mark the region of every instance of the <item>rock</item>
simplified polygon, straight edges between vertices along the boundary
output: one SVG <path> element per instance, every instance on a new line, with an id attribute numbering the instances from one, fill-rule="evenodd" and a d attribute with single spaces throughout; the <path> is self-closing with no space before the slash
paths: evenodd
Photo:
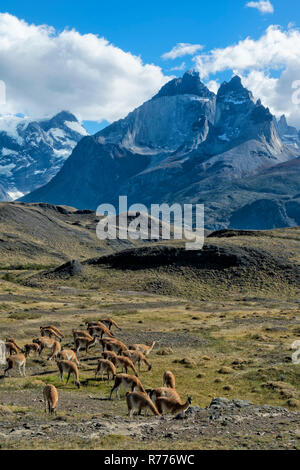
<path id="1" fill-rule="evenodd" d="M 300 408 L 300 400 L 294 399 L 296 398 L 292 398 L 287 401 L 288 406 L 292 407 L 293 408 Z"/>
<path id="2" fill-rule="evenodd" d="M 229 367 L 225 366 L 222 367 L 222 368 L 218 370 L 218 372 L 219 374 L 228 375 L 232 373 L 233 373 L 233 369 Z"/>
<path id="3" fill-rule="evenodd" d="M 174 351 L 171 347 L 168 347 L 161 349 L 156 352 L 157 355 L 162 356 L 166 356 L 171 355 L 175 352 Z"/>
<path id="4" fill-rule="evenodd" d="M 55 277 L 66 277 L 70 276 L 71 277 L 82 274 L 83 270 L 83 266 L 80 262 L 76 260 L 72 260 L 47 273 Z"/>

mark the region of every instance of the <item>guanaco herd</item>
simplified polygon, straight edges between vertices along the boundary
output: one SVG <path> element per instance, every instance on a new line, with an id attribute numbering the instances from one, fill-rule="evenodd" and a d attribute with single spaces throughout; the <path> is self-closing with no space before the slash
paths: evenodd
<path id="1" fill-rule="evenodd" d="M 146 365 L 148 372 L 153 368 L 148 358 L 156 343 L 154 340 L 150 346 L 143 344 L 133 344 L 127 347 L 122 341 L 118 340 L 112 332 L 112 328 L 122 329 L 113 319 L 109 318 L 93 322 L 86 322 L 87 330 L 72 330 L 74 342 L 74 349 L 62 349 L 61 345 L 64 335 L 56 326 L 50 325 L 40 327 L 40 337 L 33 339 L 31 343 L 27 343 L 21 348 L 13 338 L 7 338 L 5 343 L 7 358 L 7 366 L 4 372 L 4 378 L 8 371 L 18 367 L 20 375 L 26 377 L 26 360 L 32 352 L 41 356 L 44 349 L 48 349 L 50 353 L 46 359 L 50 361 L 55 360 L 59 371 L 59 379 L 63 382 L 65 373 L 67 376 L 66 384 L 68 384 L 71 374 L 75 385 L 80 388 L 79 368 L 80 362 L 78 358 L 80 351 L 84 350 L 87 354 L 91 347 L 98 343 L 102 349 L 101 357 L 98 361 L 95 373 L 95 380 L 100 373 L 102 381 L 106 373 L 107 381 L 114 380 L 109 399 L 111 400 L 114 392 L 120 401 L 120 387 L 126 391 L 126 398 L 129 417 L 133 416 L 135 410 L 140 416 L 144 409 L 145 417 L 150 410 L 154 415 L 159 416 L 165 413 L 175 414 L 184 413 L 190 406 L 193 398 L 188 395 L 186 403 L 182 403 L 181 399 L 176 389 L 175 375 L 170 371 L 166 371 L 163 376 L 163 386 L 155 389 L 145 389 L 138 376 L 141 370 L 142 364 Z M 46 385 L 43 391 L 45 410 L 51 413 L 56 413 L 58 402 L 58 391 L 54 385 Z M 116 372 L 118 368 L 122 369 L 120 373 Z"/>

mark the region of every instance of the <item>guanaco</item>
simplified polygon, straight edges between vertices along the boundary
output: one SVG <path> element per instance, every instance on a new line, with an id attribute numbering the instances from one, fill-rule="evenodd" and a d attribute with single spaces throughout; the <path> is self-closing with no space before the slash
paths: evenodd
<path id="1" fill-rule="evenodd" d="M 14 344 L 18 351 L 22 353 L 23 353 L 23 351 L 21 347 L 19 347 L 15 339 L 13 338 L 6 338 L 6 342 Z"/>
<path id="2" fill-rule="evenodd" d="M 39 345 L 36 343 L 27 343 L 29 344 L 25 344 L 24 349 L 25 357 L 28 357 L 32 351 L 36 353 L 40 352 L 39 351 Z"/>
<path id="3" fill-rule="evenodd" d="M 5 345 L 6 349 L 6 353 L 9 357 L 10 356 L 14 354 L 16 354 L 16 356 L 19 352 L 18 349 L 15 345 L 15 344 L 10 342 L 6 342 Z"/>
<path id="4" fill-rule="evenodd" d="M 134 410 L 137 409 L 138 411 L 138 415 L 141 415 L 142 410 L 144 409 L 145 411 L 145 416 L 147 415 L 149 410 L 151 410 L 154 415 L 159 416 L 160 416 L 160 414 L 155 405 L 147 394 L 148 393 L 140 392 L 130 392 L 132 393 L 127 392 L 126 396 L 128 411 L 128 417 L 132 417 L 134 413 Z"/>
<path id="5" fill-rule="evenodd" d="M 40 327 L 41 331 L 43 329 L 50 329 L 54 331 L 62 338 L 64 338 L 64 336 L 62 332 L 57 327 L 53 325 L 48 325 L 44 327 Z"/>
<path id="6" fill-rule="evenodd" d="M 101 372 L 101 380 L 103 380 L 103 377 L 105 371 L 107 374 L 108 381 L 110 381 L 110 374 L 112 375 L 112 379 L 117 375 L 116 368 L 114 364 L 109 360 L 103 359 L 99 359 L 98 362 L 97 368 L 95 372 L 95 380 L 99 372 Z"/>
<path id="7" fill-rule="evenodd" d="M 139 373 L 141 369 L 141 364 L 144 363 L 148 366 L 148 370 L 149 372 L 152 368 L 152 364 L 150 364 L 145 355 L 139 351 L 135 350 L 126 350 L 128 351 L 123 351 L 123 355 L 130 358 L 132 361 L 134 365 L 138 364 L 138 369 Z"/>
<path id="8" fill-rule="evenodd" d="M 102 357 L 107 360 L 110 360 L 115 366 L 116 364 L 117 353 L 116 353 L 113 351 L 105 351 L 102 353 Z"/>
<path id="9" fill-rule="evenodd" d="M 25 372 L 26 366 L 26 358 L 24 354 L 17 354 L 12 356 L 11 356 L 6 359 L 8 364 L 7 368 L 4 371 L 4 377 L 6 376 L 7 372 L 15 367 L 18 367 L 20 375 L 25 377 L 26 375 L 26 370 Z"/>
<path id="10" fill-rule="evenodd" d="M 144 344 L 134 344 L 130 346 L 129 347 L 130 350 L 137 350 L 141 352 L 146 356 L 148 356 L 152 351 L 156 343 L 154 340 L 150 346 L 148 346 Z"/>
<path id="11" fill-rule="evenodd" d="M 84 337 L 90 339 L 90 340 L 94 338 L 86 331 L 84 330 L 72 330 L 72 334 L 75 342 L 76 338 L 80 337 Z"/>
<path id="12" fill-rule="evenodd" d="M 166 387 L 161 387 L 159 388 L 147 390 L 147 392 L 153 402 L 156 406 L 159 412 L 162 413 L 161 406 L 158 400 L 158 398 L 163 397 L 170 398 L 168 399 L 173 399 L 181 403 L 181 399 L 178 393 L 175 389 L 173 389 Z"/>
<path id="13" fill-rule="evenodd" d="M 138 391 L 145 392 L 145 390 L 141 382 L 137 377 L 133 375 L 123 374 L 117 374 L 115 378 L 114 386 L 111 390 L 109 400 L 110 398 L 111 401 L 113 392 L 116 390 L 116 395 L 120 401 L 119 390 L 121 386 L 126 390 L 130 389 L 131 391 L 135 391 L 135 389 L 138 389 Z"/>
<path id="14" fill-rule="evenodd" d="M 99 321 L 102 323 L 107 325 L 109 329 L 110 331 L 114 325 L 118 330 L 122 331 L 122 328 L 111 318 L 108 318 L 104 319 L 100 319 Z"/>
<path id="15" fill-rule="evenodd" d="M 61 346 L 60 342 L 56 341 L 55 341 L 53 345 L 52 352 L 48 357 L 47 360 L 51 361 L 52 359 L 57 357 L 58 354 L 61 350 Z"/>
<path id="16" fill-rule="evenodd" d="M 53 354 L 55 348 L 57 348 L 57 352 L 54 354 L 56 355 L 58 351 L 59 353 L 60 344 L 55 340 L 51 338 L 44 336 L 46 337 L 36 338 L 38 339 L 33 339 L 32 342 L 38 344 L 39 346 L 39 354 L 40 356 L 45 348 L 53 350 L 52 351 Z M 51 356 L 51 353 L 48 358 L 48 360 Z"/>
<path id="17" fill-rule="evenodd" d="M 105 333 L 108 337 L 113 338 L 114 336 L 105 325 L 100 325 L 100 324 L 96 326 L 92 326 L 88 328 L 88 332 L 92 337 L 97 336 L 101 338 L 102 338 Z"/>
<path id="18" fill-rule="evenodd" d="M 133 371 L 136 377 L 138 377 L 138 373 L 133 363 L 130 358 L 123 356 L 117 356 L 116 360 L 116 364 L 120 366 L 122 370 L 123 373 L 124 369 L 127 375 L 129 367 L 132 371 Z"/>
<path id="19" fill-rule="evenodd" d="M 157 398 L 157 402 L 162 412 L 173 414 L 185 413 L 190 406 L 192 402 L 192 397 L 188 395 L 186 403 L 182 404 L 180 401 L 170 398 L 165 397 L 161 397 Z"/>
<path id="20" fill-rule="evenodd" d="M 163 386 L 170 387 L 168 388 L 175 389 L 176 387 L 176 383 L 174 374 L 170 371 L 166 371 L 164 374 L 163 379 Z"/>
<path id="21" fill-rule="evenodd" d="M 101 338 L 100 341 L 104 352 L 105 349 L 110 351 L 114 351 L 118 354 L 119 354 L 127 350 L 128 349 L 126 345 L 122 342 L 118 340 L 111 338 Z"/>
<path id="22" fill-rule="evenodd" d="M 47 385 L 44 387 L 43 394 L 45 405 L 45 412 L 47 412 L 47 407 L 50 414 L 56 414 L 56 410 L 58 402 L 58 393 L 56 387 L 53 385 Z"/>
<path id="23" fill-rule="evenodd" d="M 44 337 L 48 337 L 52 338 L 53 335 L 57 340 L 61 342 L 62 340 L 62 336 L 57 333 L 57 331 L 49 327 L 40 327 L 41 332 L 41 336 Z"/>
<path id="24" fill-rule="evenodd" d="M 79 373 L 77 366 L 74 362 L 70 361 L 62 360 L 56 360 L 59 371 L 59 378 L 63 383 L 63 376 L 64 372 L 68 373 L 66 384 L 68 384 L 71 374 L 73 375 L 73 380 L 75 385 L 79 388 L 80 388 Z"/>
<path id="25" fill-rule="evenodd" d="M 97 343 L 98 339 L 97 337 L 90 339 L 83 337 L 77 337 L 75 341 L 75 348 L 78 355 L 80 351 L 80 350 L 84 349 L 86 352 L 87 354 L 88 352 L 88 350 Z"/>
<path id="26" fill-rule="evenodd" d="M 78 367 L 80 364 L 80 363 L 75 352 L 73 350 L 69 349 L 63 349 L 62 351 L 58 352 L 57 357 L 62 360 L 72 361 L 76 363 Z"/>

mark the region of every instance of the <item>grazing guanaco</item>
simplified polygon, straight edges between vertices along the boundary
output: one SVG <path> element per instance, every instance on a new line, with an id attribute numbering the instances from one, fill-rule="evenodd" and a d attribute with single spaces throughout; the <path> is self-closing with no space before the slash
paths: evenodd
<path id="1" fill-rule="evenodd" d="M 43 394 L 45 405 L 45 412 L 47 412 L 47 408 L 50 414 L 56 414 L 56 410 L 58 402 L 58 393 L 56 387 L 53 385 L 47 385 L 44 387 Z"/>
<path id="2" fill-rule="evenodd" d="M 94 338 L 86 331 L 84 330 L 72 330 L 72 334 L 75 342 L 76 338 L 80 337 L 84 337 L 90 339 L 90 340 Z"/>
<path id="3" fill-rule="evenodd" d="M 47 360 L 51 361 L 53 358 L 57 358 L 58 353 L 61 351 L 61 346 L 60 342 L 56 341 L 55 341 L 53 345 L 52 352 L 48 357 Z"/>
<path id="4" fill-rule="evenodd" d="M 73 380 L 75 385 L 79 388 L 80 388 L 79 373 L 77 366 L 74 362 L 70 361 L 62 360 L 56 360 L 57 365 L 59 370 L 59 378 L 63 383 L 63 375 L 65 371 L 68 375 L 67 379 L 66 384 L 68 384 L 71 374 L 73 375 Z"/>
<path id="5" fill-rule="evenodd" d="M 116 339 L 112 338 L 101 338 L 100 341 L 104 352 L 105 349 L 110 351 L 114 351 L 118 354 L 119 354 L 127 350 L 128 349 L 126 345 L 122 342 Z"/>
<path id="6" fill-rule="evenodd" d="M 113 387 L 111 390 L 109 400 L 110 398 L 111 401 L 113 392 L 116 390 L 116 395 L 120 401 L 119 390 L 121 386 L 126 390 L 130 389 L 131 391 L 135 391 L 135 389 L 138 389 L 138 391 L 145 392 L 145 390 L 141 382 L 137 377 L 133 375 L 123 374 L 117 374 L 115 378 L 115 382 Z"/>
<path id="7" fill-rule="evenodd" d="M 159 416 L 160 416 L 160 414 L 155 405 L 147 394 L 148 393 L 140 392 L 130 392 L 132 393 L 127 392 L 126 396 L 128 411 L 128 417 L 132 417 L 135 409 L 138 410 L 138 415 L 141 415 L 142 410 L 144 409 L 145 411 L 145 416 L 147 415 L 149 410 L 151 410 L 154 415 Z"/>
<path id="8" fill-rule="evenodd" d="M 123 351 L 123 355 L 130 358 L 134 364 L 134 365 L 138 364 L 138 369 L 139 373 L 141 369 L 141 364 L 144 363 L 148 366 L 148 370 L 149 372 L 152 368 L 152 364 L 150 364 L 145 355 L 139 351 L 135 350 L 126 350 L 128 351 Z"/>
<path id="9" fill-rule="evenodd" d="M 80 363 L 74 351 L 70 349 L 63 349 L 62 351 L 58 352 L 57 357 L 62 360 L 72 361 L 76 363 L 78 367 L 80 364 Z"/>
<path id="10" fill-rule="evenodd" d="M 112 375 L 112 379 L 117 375 L 116 368 L 114 364 L 109 360 L 103 359 L 99 359 L 98 362 L 97 368 L 95 372 L 95 380 L 99 372 L 101 372 L 101 380 L 103 380 L 103 376 L 106 371 L 107 375 L 108 381 L 110 381 L 110 374 Z"/>
<path id="11" fill-rule="evenodd" d="M 166 387 L 161 387 L 159 388 L 154 389 L 150 390 L 147 390 L 147 392 L 153 402 L 156 406 L 159 412 L 162 413 L 161 407 L 158 398 L 162 397 L 166 397 L 170 399 L 173 399 L 181 403 L 181 399 L 178 393 L 175 389 L 173 389 Z"/>
<path id="12" fill-rule="evenodd" d="M 116 353 L 113 351 L 105 351 L 102 353 L 102 357 L 107 360 L 110 360 L 115 366 L 116 364 L 117 353 Z"/>
<path id="13" fill-rule="evenodd" d="M 152 351 L 156 343 L 154 340 L 150 346 L 148 346 L 144 344 L 134 344 L 128 347 L 130 348 L 127 349 L 133 350 L 137 350 L 141 352 L 146 356 L 148 356 Z"/>
<path id="14" fill-rule="evenodd" d="M 6 338 L 6 342 L 14 344 L 18 351 L 22 353 L 23 353 L 23 351 L 21 347 L 19 347 L 15 339 L 13 338 Z"/>
<path id="15" fill-rule="evenodd" d="M 25 372 L 26 366 L 26 358 L 24 354 L 17 354 L 7 358 L 8 367 L 6 368 L 4 372 L 4 376 L 6 376 L 7 372 L 15 367 L 18 367 L 20 375 L 25 377 L 26 375 L 26 370 Z"/>
<path id="16" fill-rule="evenodd" d="M 122 331 L 122 328 L 111 318 L 107 318 L 105 319 L 100 319 L 99 321 L 104 324 L 108 325 L 109 330 L 111 330 L 113 325 L 114 326 L 119 330 Z"/>
<path id="17" fill-rule="evenodd" d="M 55 357 L 58 351 L 59 353 L 60 347 L 60 343 L 54 339 L 47 337 L 40 337 L 42 338 L 33 339 L 32 342 L 35 343 L 39 345 L 39 354 L 40 356 L 45 348 L 53 350 L 52 351 L 52 355 L 51 353 L 48 357 L 48 361 L 51 356 L 52 356 L 53 352 L 55 353 L 54 355 Z"/>
<path id="18" fill-rule="evenodd" d="M 18 348 L 14 345 L 16 344 L 9 342 L 7 342 L 5 343 L 6 351 L 7 356 L 10 356 L 14 354 L 18 354 L 19 353 Z"/>
<path id="19" fill-rule="evenodd" d="M 87 354 L 89 349 L 90 348 L 92 347 L 97 343 L 98 339 L 97 337 L 91 339 L 83 337 L 77 337 L 75 340 L 75 348 L 78 355 L 80 351 L 80 350 L 84 349 L 86 352 Z"/>
<path id="20" fill-rule="evenodd" d="M 57 340 L 61 342 L 62 340 L 62 336 L 59 334 L 58 334 L 56 330 L 55 330 L 51 327 L 40 327 L 41 332 L 41 336 L 44 337 L 48 337 L 52 338 L 53 335 L 56 339 Z"/>
<path id="21" fill-rule="evenodd" d="M 130 358 L 123 356 L 117 356 L 116 360 L 116 364 L 120 366 L 122 370 L 123 373 L 124 369 L 127 375 L 129 367 L 132 371 L 133 371 L 136 377 L 138 377 L 138 373 L 133 363 Z"/>
<path id="22" fill-rule="evenodd" d="M 25 344 L 24 349 L 25 357 L 28 357 L 32 351 L 36 353 L 40 352 L 39 351 L 39 345 L 36 343 L 27 343 L 29 344 Z"/>
<path id="23" fill-rule="evenodd" d="M 97 336 L 101 338 L 102 338 L 105 333 L 109 338 L 114 338 L 114 336 L 105 325 L 96 325 L 98 326 L 94 326 L 88 327 L 88 332 L 92 337 Z"/>
<path id="24" fill-rule="evenodd" d="M 40 327 L 41 331 L 43 328 L 47 329 L 51 329 L 54 330 L 57 334 L 63 338 L 64 338 L 64 336 L 61 330 L 59 330 L 56 326 L 52 325 L 48 325 L 44 327 L 42 327 Z"/>
<path id="25" fill-rule="evenodd" d="M 164 374 L 163 379 L 163 386 L 164 386 L 168 387 L 172 389 L 176 389 L 176 383 L 174 374 L 170 371 L 166 371 Z"/>
<path id="26" fill-rule="evenodd" d="M 183 404 L 179 401 L 171 398 L 164 397 L 160 397 L 156 400 L 159 405 L 159 406 L 162 411 L 162 413 L 178 414 L 183 412 L 184 413 L 190 406 L 192 402 L 192 397 L 188 395 L 186 403 Z"/>

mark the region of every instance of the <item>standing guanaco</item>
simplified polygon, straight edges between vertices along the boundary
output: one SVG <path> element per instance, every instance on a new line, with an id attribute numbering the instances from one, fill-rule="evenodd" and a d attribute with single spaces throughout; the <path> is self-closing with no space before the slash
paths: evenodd
<path id="1" fill-rule="evenodd" d="M 138 377 L 138 373 L 133 363 L 130 358 L 123 356 L 117 356 L 116 361 L 116 365 L 118 365 L 121 367 L 122 373 L 125 369 L 125 372 L 127 375 L 129 367 L 132 371 L 133 371 L 136 377 Z"/>
<path id="2" fill-rule="evenodd" d="M 100 324 L 96 326 L 92 326 L 88 327 L 88 332 L 92 337 L 97 336 L 101 338 L 102 338 L 105 333 L 108 337 L 113 338 L 114 336 L 105 325 L 102 324 L 101 326 Z"/>
<path id="3" fill-rule="evenodd" d="M 112 326 L 114 326 L 118 329 L 122 331 L 122 328 L 111 318 L 108 318 L 104 319 L 100 319 L 99 321 L 102 323 L 107 325 L 110 331 L 112 328 Z"/>
<path id="4" fill-rule="evenodd" d="M 184 413 L 190 406 L 192 402 L 192 397 L 188 396 L 185 404 L 183 404 L 179 401 L 174 399 L 165 397 L 161 397 L 157 398 L 157 402 L 162 412 L 174 414 Z"/>
<path id="5" fill-rule="evenodd" d="M 174 374 L 170 371 L 166 371 L 164 374 L 163 379 L 163 386 L 170 387 L 168 388 L 175 389 L 176 387 L 176 383 Z"/>
<path id="6" fill-rule="evenodd" d="M 120 401 L 119 390 L 121 386 L 126 390 L 130 389 L 131 391 L 135 391 L 135 389 L 138 389 L 138 391 L 145 392 L 145 390 L 141 382 L 136 376 L 125 374 L 117 374 L 115 378 L 115 382 L 113 387 L 111 390 L 109 400 L 110 398 L 111 401 L 113 392 L 116 390 L 116 395 Z"/>
<path id="7" fill-rule="evenodd" d="M 14 354 L 18 354 L 18 349 L 15 345 L 15 344 L 10 342 L 6 342 L 5 345 L 6 349 L 6 353 L 9 357 L 10 356 Z"/>
<path id="8" fill-rule="evenodd" d="M 23 353 L 23 351 L 21 347 L 19 347 L 15 339 L 13 338 L 6 338 L 6 342 L 14 344 L 18 351 L 22 353 Z"/>
<path id="9" fill-rule="evenodd" d="M 80 350 L 84 349 L 86 352 L 87 354 L 89 349 L 89 348 L 93 346 L 97 343 L 98 339 L 99 338 L 95 337 L 91 339 L 83 337 L 77 337 L 75 340 L 75 348 L 78 355 L 80 351 Z"/>
<path id="10" fill-rule="evenodd" d="M 166 397 L 170 399 L 173 399 L 181 403 L 181 399 L 177 391 L 174 389 L 166 387 L 162 387 L 154 389 L 150 390 L 147 390 L 147 392 L 153 402 L 156 406 L 159 412 L 162 413 L 161 407 L 158 398 L 162 397 Z"/>
<path id="11" fill-rule="evenodd" d="M 26 365 L 26 358 L 24 354 L 17 354 L 7 358 L 8 367 L 5 369 L 4 373 L 4 377 L 6 376 L 7 372 L 15 367 L 18 367 L 20 375 L 25 377 L 26 375 L 26 369 L 25 371 Z"/>
<path id="12" fill-rule="evenodd" d="M 25 357 L 28 357 L 32 351 L 36 353 L 40 352 L 39 351 L 39 345 L 36 343 L 27 343 L 29 344 L 25 344 L 24 349 Z"/>
<path id="13" fill-rule="evenodd" d="M 101 372 L 101 379 L 103 382 L 103 377 L 105 371 L 107 374 L 108 381 L 110 381 L 110 374 L 112 375 L 112 379 L 117 375 L 116 368 L 114 364 L 109 360 L 103 359 L 99 359 L 98 362 L 97 368 L 95 372 L 95 380 L 99 372 Z"/>
<path id="14" fill-rule="evenodd" d="M 77 338 L 89 338 L 87 339 L 91 340 L 94 338 L 87 332 L 89 331 L 81 330 L 72 330 L 73 340 L 74 338 L 74 344 Z"/>
<path id="15" fill-rule="evenodd" d="M 43 329 L 50 329 L 54 331 L 62 338 L 64 338 L 64 336 L 61 330 L 59 330 L 56 326 L 52 325 L 47 325 L 44 327 L 40 327 L 41 331 Z"/>
<path id="16" fill-rule="evenodd" d="M 116 364 L 117 353 L 113 351 L 106 351 L 102 352 L 102 357 L 107 360 L 110 360 L 115 366 Z"/>
<path id="17" fill-rule="evenodd" d="M 52 353 L 48 356 L 47 360 L 51 360 L 55 357 L 56 357 L 58 352 L 61 350 L 61 346 L 59 342 L 51 338 L 45 336 L 40 338 L 35 339 L 34 338 L 32 342 L 38 344 L 39 346 L 39 354 L 40 356 L 45 348 L 53 350 L 52 351 Z"/>
<path id="18" fill-rule="evenodd" d="M 41 336 L 44 337 L 48 337 L 52 338 L 53 335 L 57 340 L 61 342 L 63 338 L 57 331 L 58 330 L 51 328 L 53 327 L 40 327 L 41 332 Z"/>
<path id="19" fill-rule="evenodd" d="M 147 415 L 149 410 L 151 410 L 154 415 L 159 416 L 160 416 L 160 414 L 156 407 L 150 398 L 147 394 L 148 393 L 140 392 L 130 392 L 132 393 L 127 392 L 126 396 L 128 411 L 128 417 L 132 417 L 134 413 L 134 410 L 137 409 L 138 411 L 138 415 L 141 415 L 142 410 L 145 409 L 145 416 Z"/>
<path id="20" fill-rule="evenodd" d="M 68 375 L 67 379 L 66 384 L 68 384 L 71 374 L 73 375 L 73 380 L 75 385 L 79 388 L 80 388 L 79 373 L 77 366 L 74 362 L 70 361 L 62 360 L 56 360 L 59 371 L 59 378 L 63 383 L 63 375 L 65 371 Z"/>
<path id="21" fill-rule="evenodd" d="M 56 341 L 55 341 L 53 345 L 52 352 L 48 357 L 47 360 L 51 361 L 52 359 L 56 358 L 58 354 L 61 350 L 61 346 L 60 342 Z"/>
<path id="22" fill-rule="evenodd" d="M 146 356 L 148 356 L 152 351 L 156 343 L 154 340 L 150 346 L 148 346 L 144 344 L 134 344 L 128 347 L 130 348 L 127 349 L 133 350 L 137 350 L 141 352 Z"/>
<path id="23" fill-rule="evenodd" d="M 123 351 L 122 355 L 129 357 L 135 365 L 138 364 L 138 369 L 139 373 L 141 369 L 141 364 L 144 363 L 148 366 L 148 370 L 149 372 L 152 368 L 152 364 L 150 364 L 145 355 L 139 351 L 135 350 L 126 350 L 128 351 Z"/>
<path id="24" fill-rule="evenodd" d="M 50 414 L 56 414 L 56 410 L 58 402 L 58 393 L 56 387 L 53 385 L 47 385 L 44 387 L 43 394 L 45 405 L 45 412 L 47 412 L 47 408 Z"/>
<path id="25" fill-rule="evenodd" d="M 118 354 L 119 354 L 127 350 L 128 349 L 126 345 L 122 342 L 116 339 L 112 338 L 103 338 L 101 339 L 100 340 L 100 344 L 102 345 L 103 351 L 105 350 L 114 351 Z"/>
<path id="26" fill-rule="evenodd" d="M 74 361 L 78 367 L 80 364 L 80 363 L 74 351 L 70 349 L 64 349 L 57 354 L 58 359 L 70 361 Z"/>

